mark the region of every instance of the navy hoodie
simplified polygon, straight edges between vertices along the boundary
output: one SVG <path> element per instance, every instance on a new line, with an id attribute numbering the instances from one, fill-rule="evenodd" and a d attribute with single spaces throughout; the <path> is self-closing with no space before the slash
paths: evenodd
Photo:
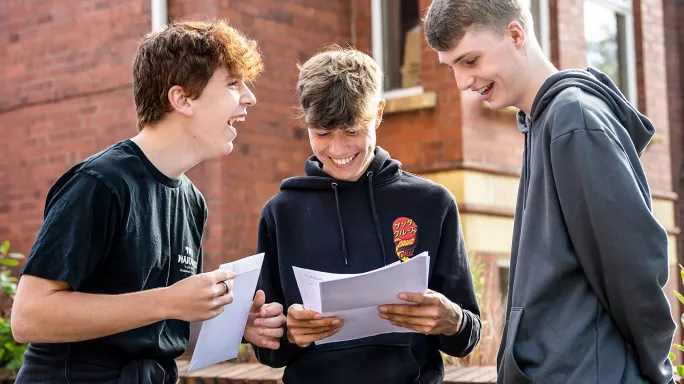
<path id="1" fill-rule="evenodd" d="M 653 124 L 630 104 L 606 75 L 591 69 L 561 71 L 546 80 L 535 99 L 529 117 L 520 111 L 517 122 L 525 138 L 524 159 L 516 209 L 512 250 L 507 321 L 498 358 L 498 383 L 673 383 L 672 366 L 668 358 L 675 327 L 663 288 L 668 278 L 668 241 L 666 232 L 653 216 L 650 190 L 639 159 L 654 133 Z"/>
<path id="2" fill-rule="evenodd" d="M 305 164 L 306 176 L 287 179 L 281 185 L 281 191 L 265 205 L 259 227 L 257 252 L 266 252 L 258 287 L 265 291 L 267 302 L 280 302 L 286 310 L 292 304 L 303 303 L 293 273 L 293 266 L 335 273 L 363 273 L 428 250 L 430 257 L 429 288 L 442 294 L 463 308 L 463 326 L 454 336 L 428 336 L 416 333 L 393 333 L 344 342 L 316 345 L 303 348 L 288 342 L 284 335 L 279 351 L 255 347 L 257 359 L 262 363 L 274 367 L 286 367 L 283 379 L 285 383 L 439 383 L 444 373 L 440 351 L 459 357 L 467 355 L 479 341 L 481 324 L 455 199 L 446 188 L 423 178 L 402 171 L 400 162 L 392 159 L 386 151 L 377 146 L 374 159 L 365 174 L 356 182 L 339 181 L 327 175 L 318 159 L 311 157 Z"/>

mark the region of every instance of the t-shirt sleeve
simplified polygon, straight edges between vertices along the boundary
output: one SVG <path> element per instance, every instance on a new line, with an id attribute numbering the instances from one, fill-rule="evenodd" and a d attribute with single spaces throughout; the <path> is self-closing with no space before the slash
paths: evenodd
<path id="1" fill-rule="evenodd" d="M 68 283 L 74 290 L 78 290 L 99 263 L 103 261 L 112 245 L 114 235 L 118 226 L 120 211 L 109 188 L 97 178 L 82 172 L 77 172 L 57 190 L 51 191 L 46 202 L 44 222 L 21 273 L 23 275 L 30 275 L 50 280 Z"/>

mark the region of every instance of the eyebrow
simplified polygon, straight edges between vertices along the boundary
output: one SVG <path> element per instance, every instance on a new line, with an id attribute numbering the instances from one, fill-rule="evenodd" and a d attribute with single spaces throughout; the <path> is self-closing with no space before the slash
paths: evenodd
<path id="1" fill-rule="evenodd" d="M 451 65 L 454 65 L 458 63 L 464 58 L 469 55 L 475 52 L 476 51 L 471 51 L 464 53 L 459 56 L 454 60 L 452 61 Z"/>

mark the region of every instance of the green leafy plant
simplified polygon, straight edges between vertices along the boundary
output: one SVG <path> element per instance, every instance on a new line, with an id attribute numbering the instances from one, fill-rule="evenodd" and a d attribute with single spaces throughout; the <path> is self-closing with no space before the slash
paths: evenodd
<path id="1" fill-rule="evenodd" d="M 23 363 L 23 356 L 28 346 L 16 342 L 12 335 L 10 323 L 11 307 L 11 303 L 15 296 L 16 292 L 18 279 L 12 275 L 11 267 L 19 266 L 19 260 L 25 258 L 22 254 L 10 252 L 10 241 L 4 241 L 0 246 L 0 291 L 2 292 L 0 306 L 0 366 L 11 372 L 17 372 Z"/>
<path id="2" fill-rule="evenodd" d="M 675 364 L 675 370 L 678 376 L 684 377 L 684 365 L 679 365 Z M 684 296 L 676 290 L 674 292 L 675 295 L 682 304 L 684 304 Z M 684 346 L 680 344 L 674 343 L 673 348 L 682 352 L 684 352 Z M 684 283 L 684 268 L 680 263 L 680 277 Z M 674 363 L 676 356 L 672 351 L 669 355 L 670 360 Z M 681 315 L 680 322 L 684 327 L 684 314 Z"/>

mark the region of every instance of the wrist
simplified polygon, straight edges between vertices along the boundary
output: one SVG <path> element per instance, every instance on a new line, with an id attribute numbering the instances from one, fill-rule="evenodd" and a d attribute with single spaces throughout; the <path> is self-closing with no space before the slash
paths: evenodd
<path id="1" fill-rule="evenodd" d="M 450 313 L 452 321 L 448 322 L 452 325 L 449 330 L 445 335 L 448 336 L 452 336 L 458 333 L 461 329 L 463 325 L 464 320 L 464 316 L 462 308 L 458 305 L 454 303 L 450 302 Z"/>
<path id="2" fill-rule="evenodd" d="M 175 306 L 175 301 L 172 296 L 170 287 L 164 287 L 149 291 L 154 293 L 154 297 L 151 298 L 151 302 L 156 304 L 152 306 L 155 310 L 153 312 L 157 322 L 171 319 L 179 319 Z"/>

